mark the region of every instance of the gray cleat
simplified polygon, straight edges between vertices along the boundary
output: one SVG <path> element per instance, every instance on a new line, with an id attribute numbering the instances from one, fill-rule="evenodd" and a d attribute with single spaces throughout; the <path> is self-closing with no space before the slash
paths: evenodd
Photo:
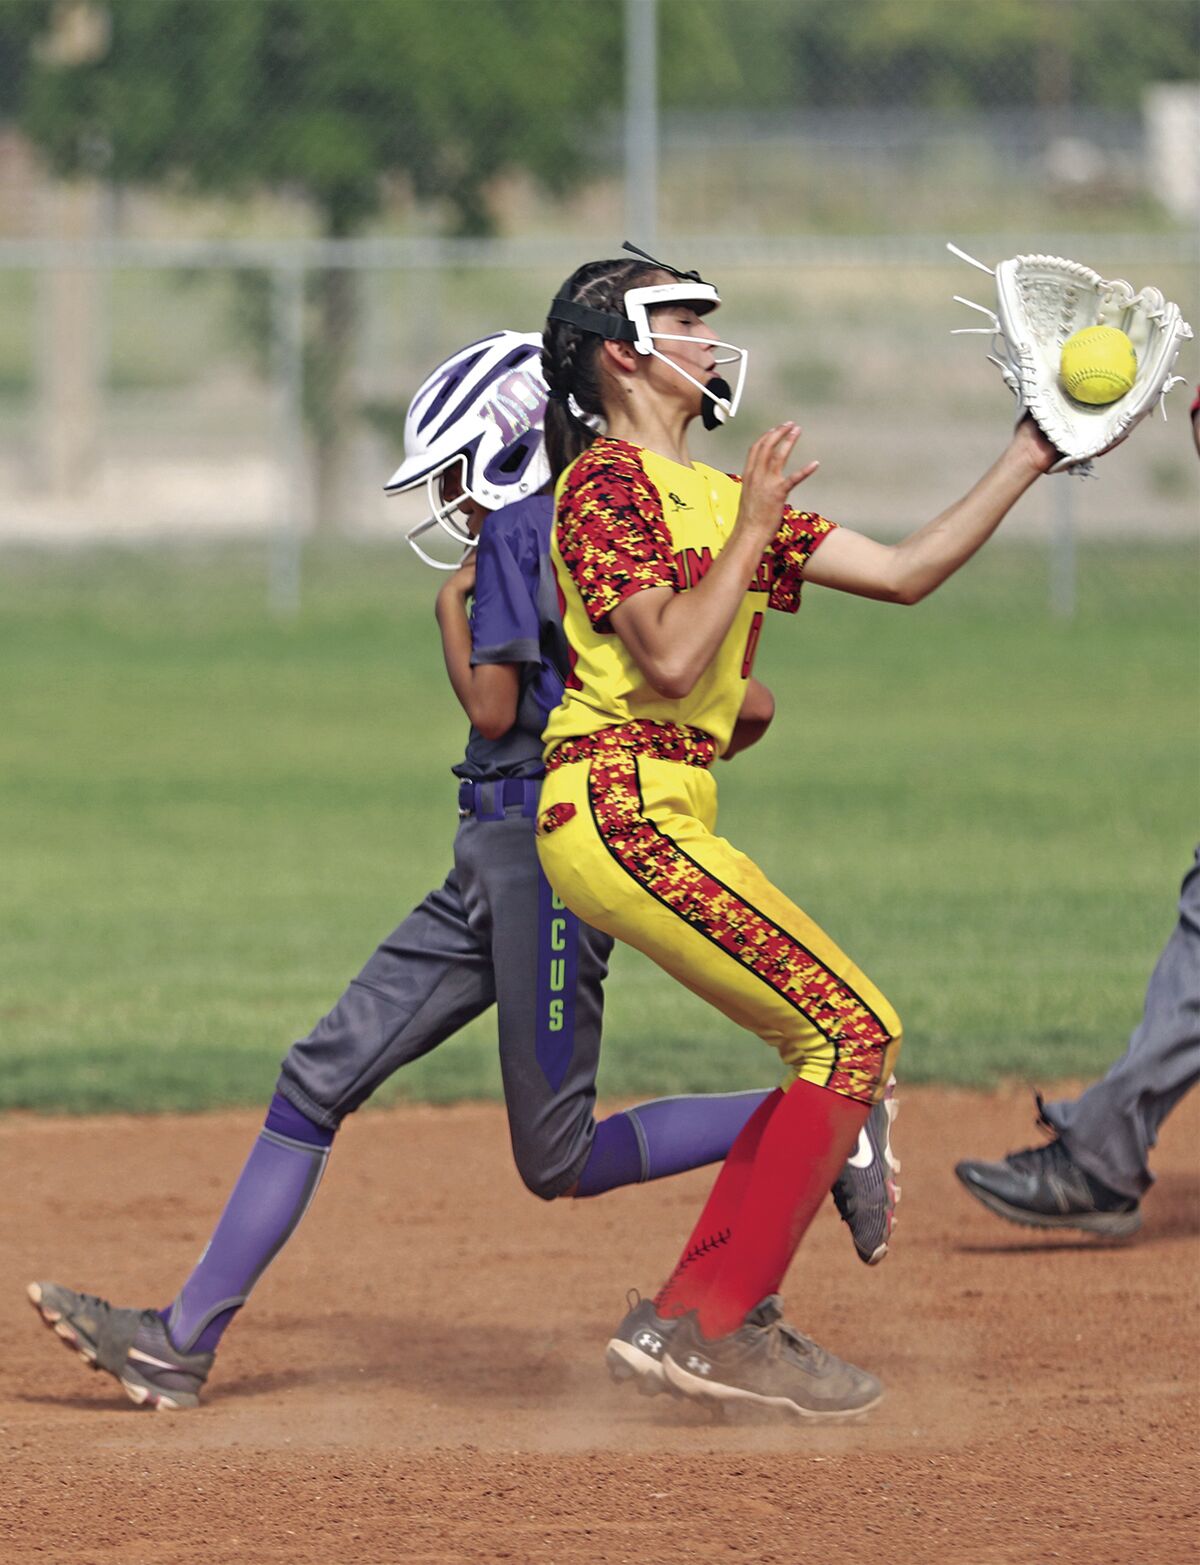
<path id="1" fill-rule="evenodd" d="M 874 1106 L 860 1135 L 856 1150 L 847 1161 L 831 1190 L 839 1213 L 848 1226 L 859 1258 L 867 1265 L 877 1265 L 887 1255 L 901 1190 L 896 1180 L 901 1167 L 891 1150 L 891 1126 L 898 1112 L 894 1075 L 889 1077 L 883 1098 Z"/>
<path id="2" fill-rule="evenodd" d="M 94 1368 L 111 1374 L 135 1403 L 163 1410 L 180 1410 L 198 1407 L 199 1394 L 214 1360 L 214 1353 L 180 1353 L 172 1344 L 161 1317 L 153 1311 L 115 1308 L 103 1299 L 49 1283 L 30 1283 L 26 1292 L 42 1321 Z"/>
<path id="3" fill-rule="evenodd" d="M 611 1378 L 620 1384 L 634 1379 L 639 1394 L 649 1397 L 671 1389 L 664 1376 L 663 1361 L 666 1347 L 677 1325 L 677 1320 L 660 1317 L 656 1312 L 652 1300 L 641 1298 L 635 1289 L 628 1294 L 629 1310 L 615 1331 L 606 1348 L 605 1359 Z"/>
<path id="4" fill-rule="evenodd" d="M 729 1335 L 710 1341 L 701 1336 L 695 1311 L 680 1318 L 668 1345 L 664 1366 L 667 1379 L 681 1393 L 720 1409 L 752 1408 L 804 1419 L 844 1419 L 874 1407 L 883 1396 L 879 1379 L 836 1357 L 782 1321 L 780 1296 L 771 1295 L 748 1313 L 742 1326 Z"/>

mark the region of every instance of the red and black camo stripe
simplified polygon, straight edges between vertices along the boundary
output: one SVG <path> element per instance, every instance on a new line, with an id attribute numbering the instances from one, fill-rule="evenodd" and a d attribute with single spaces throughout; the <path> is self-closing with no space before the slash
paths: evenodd
<path id="1" fill-rule="evenodd" d="M 636 754 L 615 745 L 594 755 L 589 773 L 589 803 L 598 834 L 611 856 L 643 889 L 723 951 L 740 962 L 804 1016 L 815 1029 L 835 1046 L 835 1060 L 825 1085 L 844 1096 L 870 1104 L 875 1099 L 891 1034 L 870 1006 L 798 940 L 706 870 L 643 813 Z"/>
<path id="2" fill-rule="evenodd" d="M 703 768 L 711 766 L 716 754 L 716 741 L 702 730 L 686 725 L 661 723 L 646 719 L 637 719 L 597 730 L 589 734 L 560 742 L 546 759 L 545 766 L 548 773 L 563 765 L 591 758 L 615 749 Z"/>
<path id="3" fill-rule="evenodd" d="M 816 513 L 800 512 L 785 506 L 780 528 L 772 541 L 773 568 L 769 607 L 778 611 L 795 613 L 800 605 L 804 573 L 813 552 L 836 528 L 836 524 Z"/>

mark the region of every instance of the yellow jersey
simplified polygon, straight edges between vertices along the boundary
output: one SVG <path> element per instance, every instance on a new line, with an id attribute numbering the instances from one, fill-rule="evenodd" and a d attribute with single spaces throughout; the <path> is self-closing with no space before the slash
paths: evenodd
<path id="1" fill-rule="evenodd" d="M 727 542 L 737 518 L 741 480 L 700 463 L 686 466 L 624 441 L 600 437 L 563 472 L 556 488 L 556 511 L 551 550 L 571 666 L 562 703 L 551 713 L 544 734 L 547 755 L 559 742 L 639 719 L 694 727 L 712 736 L 719 754 L 727 748 L 744 696 L 767 606 L 787 613 L 799 610 L 804 569 L 811 554 L 836 525 L 822 517 L 788 508 L 721 646 L 686 698 L 669 700 L 650 686 L 608 620 L 613 609 L 638 591 L 665 586 L 681 593 L 697 585 Z"/>

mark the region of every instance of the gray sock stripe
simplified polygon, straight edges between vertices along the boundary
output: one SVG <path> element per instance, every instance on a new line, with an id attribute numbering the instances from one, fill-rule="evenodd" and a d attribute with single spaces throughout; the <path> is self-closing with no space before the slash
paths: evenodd
<path id="1" fill-rule="evenodd" d="M 696 1094 L 692 1093 L 669 1095 L 657 1099 L 647 1100 L 637 1106 L 640 1108 L 646 1108 L 658 1105 L 690 1100 L 697 1101 L 734 1099 L 741 1097 L 767 1097 L 774 1088 L 759 1088 L 757 1089 L 741 1089 L 731 1092 Z"/>
<path id="2" fill-rule="evenodd" d="M 327 1158 L 330 1148 L 316 1146 L 310 1143 L 286 1136 L 278 1132 L 263 1127 L 259 1133 L 260 1138 L 286 1149 L 309 1154 L 320 1159 Z"/>
<path id="3" fill-rule="evenodd" d="M 640 1164 L 639 1182 L 644 1182 L 648 1179 L 649 1171 L 649 1156 L 647 1139 L 644 1128 L 635 1109 L 625 1111 L 627 1117 L 633 1125 L 638 1144 Z"/>
<path id="4" fill-rule="evenodd" d="M 173 1304 L 167 1326 L 168 1335 L 172 1344 L 181 1353 L 186 1354 L 193 1351 L 193 1346 L 199 1337 L 211 1322 L 224 1311 L 240 1308 L 247 1300 L 249 1289 L 245 1294 L 223 1300 L 209 1308 L 189 1337 L 186 1342 L 178 1342 L 175 1330 L 180 1312 L 178 1301 Z"/>

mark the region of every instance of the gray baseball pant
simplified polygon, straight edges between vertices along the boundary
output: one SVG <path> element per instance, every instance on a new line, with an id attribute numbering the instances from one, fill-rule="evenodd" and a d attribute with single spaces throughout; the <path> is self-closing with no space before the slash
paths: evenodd
<path id="1" fill-rule="evenodd" d="M 603 989 L 612 939 L 578 922 L 559 902 L 538 867 L 534 838 L 539 782 L 474 784 L 472 811 L 461 820 L 454 844 L 454 867 L 441 888 L 430 893 L 380 946 L 332 1009 L 284 1058 L 277 1090 L 312 1121 L 334 1129 L 399 1068 L 423 1056 L 493 1004 L 497 1005 L 500 1063 L 514 1157 L 525 1185 L 547 1200 L 573 1187 L 588 1156 L 594 1134 L 595 1083 L 601 1036 Z"/>
<path id="2" fill-rule="evenodd" d="M 1087 1173 L 1120 1194 L 1139 1200 L 1154 1181 L 1147 1162 L 1161 1124 L 1183 1095 L 1200 1079 L 1200 851 L 1197 847 L 1195 861 L 1183 879 L 1177 923 L 1155 967 L 1147 989 L 1143 1019 L 1132 1035 L 1126 1052 L 1101 1079 L 1075 1100 L 1061 1100 L 1044 1106 L 1045 1117 L 1058 1132 L 1069 1154 Z"/>

